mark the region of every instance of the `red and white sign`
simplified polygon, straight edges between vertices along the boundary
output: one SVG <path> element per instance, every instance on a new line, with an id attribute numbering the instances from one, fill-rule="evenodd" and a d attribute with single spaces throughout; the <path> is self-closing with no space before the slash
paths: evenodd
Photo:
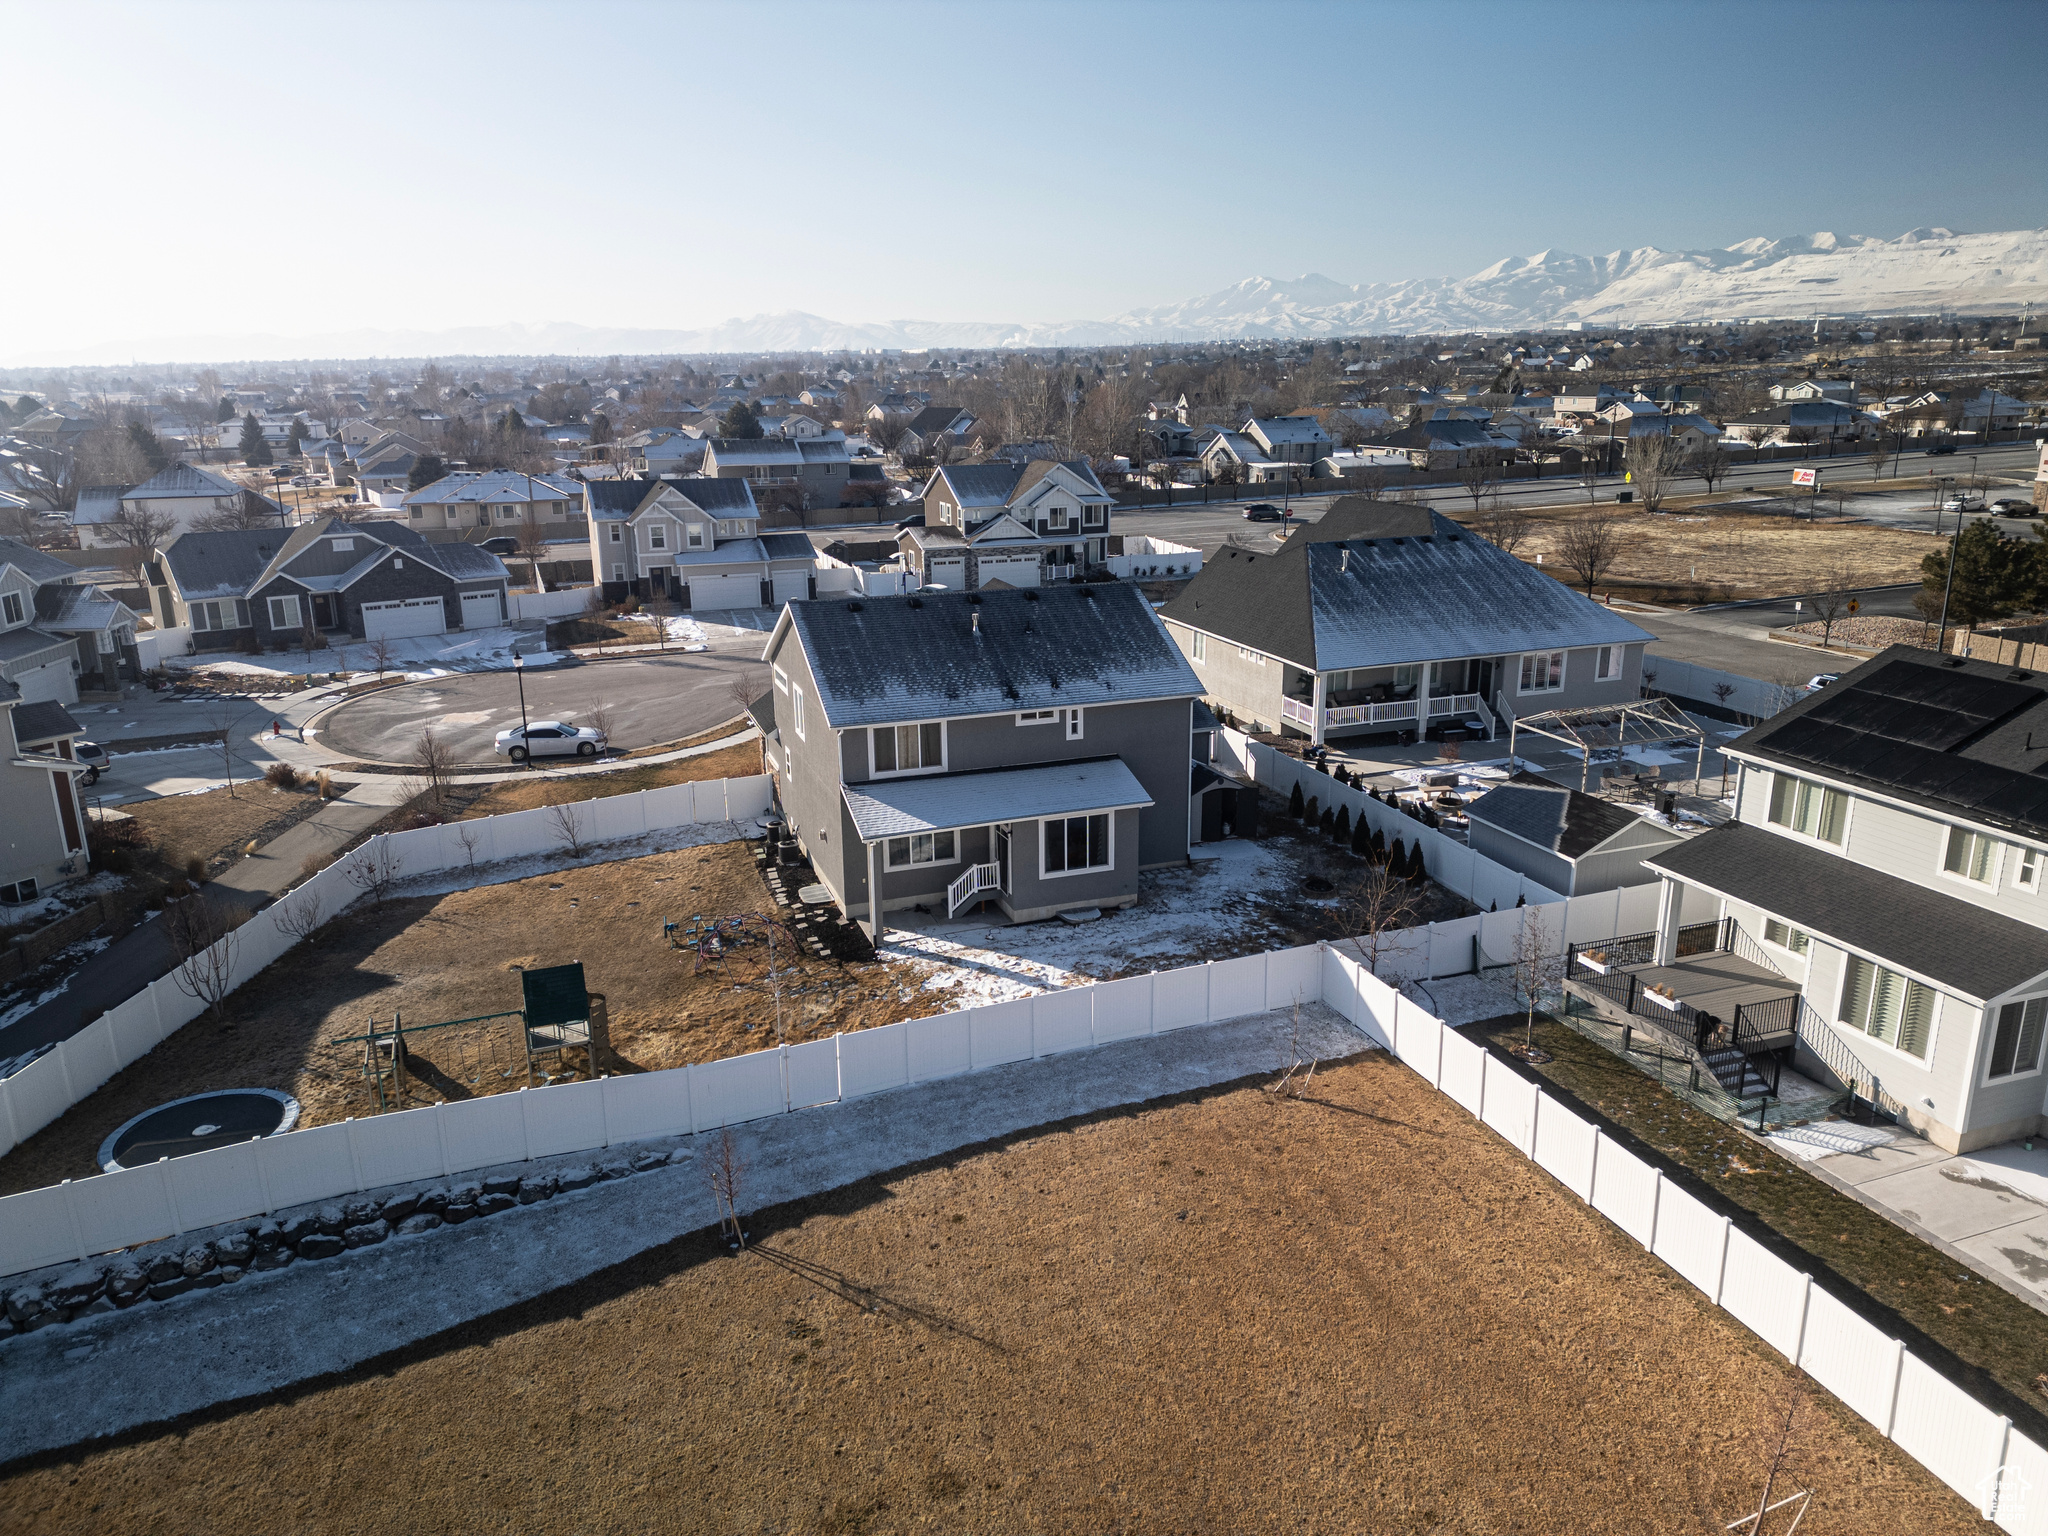
<path id="1" fill-rule="evenodd" d="M 1813 468 L 1801 468 L 1793 470 L 1792 477 L 1792 484 L 1802 486 L 1818 486 L 1820 471 Z"/>

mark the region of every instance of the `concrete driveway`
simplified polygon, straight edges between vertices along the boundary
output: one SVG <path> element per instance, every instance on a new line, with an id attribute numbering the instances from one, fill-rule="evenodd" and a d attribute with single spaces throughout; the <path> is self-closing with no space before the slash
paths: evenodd
<path id="1" fill-rule="evenodd" d="M 633 657 L 527 672 L 524 678 L 525 715 L 529 720 L 554 719 L 588 725 L 600 699 L 610 704 L 612 744 L 624 750 L 675 740 L 716 726 L 741 712 L 727 688 L 736 678 L 765 687 L 765 669 L 754 646 L 721 651 Z M 429 728 L 450 745 L 462 766 L 505 766 L 494 752 L 494 734 L 521 720 L 519 681 L 510 671 L 448 675 L 393 688 L 348 702 L 318 717 L 307 733 L 329 751 L 370 762 L 403 763 L 410 758 L 423 731 Z"/>

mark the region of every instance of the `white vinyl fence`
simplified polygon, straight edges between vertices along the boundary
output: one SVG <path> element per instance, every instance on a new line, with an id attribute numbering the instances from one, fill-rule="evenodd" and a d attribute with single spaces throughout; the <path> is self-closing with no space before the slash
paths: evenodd
<path id="1" fill-rule="evenodd" d="M 641 1139 L 704 1131 L 1000 1065 L 1318 1000 L 1332 1007 L 1838 1398 L 1984 1514 L 2017 1536 L 2048 1536 L 2048 1500 L 2015 1497 L 2017 1489 L 2048 1487 L 2048 1453 L 1881 1331 L 1519 1073 L 1406 998 L 1337 946 L 1318 944 L 1057 991 L 672 1070 L 527 1090 L 327 1125 L 0 1199 L 0 1273 L 21 1272 L 360 1191 Z M 1528 910 L 1491 915 L 1515 925 Z"/>
<path id="2" fill-rule="evenodd" d="M 1361 818 L 1383 835 L 1390 848 L 1397 836 L 1412 845 L 1420 841 L 1429 877 L 1479 907 L 1513 908 L 1520 899 L 1532 904 L 1560 902 L 1562 895 L 1481 854 L 1473 848 L 1406 815 L 1387 802 L 1375 799 L 1364 789 L 1339 784 L 1332 776 L 1238 732 L 1221 731 L 1228 752 L 1261 784 L 1287 796 L 1298 783 L 1305 798 L 1314 795 L 1323 807 L 1350 807 L 1354 824 Z"/>
<path id="3" fill-rule="evenodd" d="M 1124 537 L 1124 554 L 1105 556 L 1104 564 L 1116 577 L 1144 579 L 1155 576 L 1191 576 L 1199 573 L 1203 566 L 1203 554 L 1198 548 L 1150 536 L 1128 535 Z"/>
<path id="4" fill-rule="evenodd" d="M 284 955 L 295 941 L 279 924 L 279 917 L 316 908 L 321 922 L 334 916 L 364 891 L 349 874 L 373 859 L 389 859 L 397 879 L 560 850 L 563 845 L 549 809 L 539 809 L 402 832 L 373 839 L 256 914 L 223 943 L 230 947 L 233 986 L 237 988 Z M 0 1083 L 0 1154 L 29 1138 L 203 1011 L 203 1004 L 179 987 L 174 975 L 161 978 Z M 676 785 L 575 803 L 581 840 L 593 844 L 687 825 L 749 819 L 768 810 L 772 785 L 765 775 Z M 476 839 L 474 854 L 460 842 L 458 827 Z M 5 1218 L 0 1216 L 0 1255 L 6 1252 Z M 0 1257 L 0 1273 L 13 1273 Z"/>
<path id="5" fill-rule="evenodd" d="M 592 587 L 581 587 L 544 592 L 507 592 L 509 617 L 513 621 L 567 617 L 588 611 Z"/>
<path id="6" fill-rule="evenodd" d="M 1803 655 L 1787 647 L 1783 671 L 1790 682 L 1767 682 L 1664 656 L 1645 654 L 1642 660 L 1645 687 L 1655 693 L 1674 696 L 1681 701 L 1717 705 L 1757 721 L 1772 717 L 1802 696 L 1804 680 L 1819 671 L 1843 666 L 1839 658 Z M 1724 702 L 1715 691 L 1717 685 L 1730 689 Z"/>

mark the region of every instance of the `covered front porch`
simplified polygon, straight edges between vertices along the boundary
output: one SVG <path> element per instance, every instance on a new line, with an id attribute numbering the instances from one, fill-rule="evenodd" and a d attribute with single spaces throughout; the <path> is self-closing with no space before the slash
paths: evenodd
<path id="1" fill-rule="evenodd" d="M 1391 733 L 1410 741 L 1427 737 L 1492 739 L 1499 724 L 1487 701 L 1493 693 L 1501 657 L 1472 657 L 1311 673 L 1289 666 L 1283 681 L 1281 712 L 1284 724 L 1305 732 L 1317 746 L 1333 737 Z"/>

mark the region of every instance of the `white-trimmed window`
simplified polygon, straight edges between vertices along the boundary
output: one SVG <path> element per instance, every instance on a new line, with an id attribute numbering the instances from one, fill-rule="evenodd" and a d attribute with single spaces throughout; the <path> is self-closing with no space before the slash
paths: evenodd
<path id="1" fill-rule="evenodd" d="M 778 665 L 774 665 L 772 669 L 773 686 L 778 691 L 786 694 L 789 690 L 789 683 L 787 673 Z"/>
<path id="2" fill-rule="evenodd" d="M 1065 720 L 1066 728 L 1065 735 L 1067 740 L 1074 741 L 1084 739 L 1084 710 L 1078 707 L 1067 710 Z"/>
<path id="3" fill-rule="evenodd" d="M 1083 527 L 1102 528 L 1107 527 L 1108 509 L 1102 506 L 1084 506 L 1082 510 Z"/>
<path id="4" fill-rule="evenodd" d="M 1043 820 L 1041 876 L 1067 875 L 1112 867 L 1114 862 L 1113 818 L 1108 812 L 1051 819 Z"/>
<path id="5" fill-rule="evenodd" d="M 1859 956 L 1848 955 L 1836 1018 L 1886 1045 L 1917 1058 L 1925 1059 L 1936 1011 L 1936 994 L 1931 988 Z"/>
<path id="6" fill-rule="evenodd" d="M 1985 833 L 1953 826 L 1948 831 L 1943 862 L 1944 873 L 1979 884 L 1993 884 L 1997 879 L 1999 842 Z"/>
<path id="7" fill-rule="evenodd" d="M 1560 650 L 1541 653 L 1524 653 L 1520 659 L 1519 692 L 1523 694 L 1545 693 L 1563 688 L 1565 667 L 1565 652 Z"/>
<path id="8" fill-rule="evenodd" d="M 1597 648 L 1596 652 L 1595 671 L 1596 680 L 1612 680 L 1621 676 L 1624 647 L 1611 645 Z"/>
<path id="9" fill-rule="evenodd" d="M 0 621 L 10 624 L 22 624 L 25 620 L 25 606 L 22 595 L 17 592 L 0 593 Z"/>
<path id="10" fill-rule="evenodd" d="M 1267 664 L 1265 656 L 1245 647 L 1238 647 L 1238 653 L 1241 659 L 1260 666 Z"/>
<path id="11" fill-rule="evenodd" d="M 1766 918 L 1764 925 L 1764 937 L 1766 942 L 1801 956 L 1808 955 L 1810 942 L 1807 932 L 1773 918 Z"/>
<path id="12" fill-rule="evenodd" d="M 805 739 L 805 696 L 801 685 L 793 685 L 791 690 L 792 706 L 792 725 L 799 739 Z"/>
<path id="13" fill-rule="evenodd" d="M 686 527 L 686 547 L 693 549 L 704 548 L 706 543 L 704 525 L 690 522 Z"/>
<path id="14" fill-rule="evenodd" d="M 2048 997 L 2037 997 L 2004 1004 L 1997 1014 L 1987 1079 L 1994 1080 L 2032 1073 L 2039 1069 L 2044 1021 L 2048 1021 Z"/>
<path id="15" fill-rule="evenodd" d="M 331 541 L 333 552 L 344 553 L 352 552 L 354 548 L 354 537 L 335 538 Z"/>
<path id="16" fill-rule="evenodd" d="M 297 595 L 270 596 L 267 600 L 269 628 L 279 631 L 301 629 L 300 601 Z"/>
<path id="17" fill-rule="evenodd" d="M 667 529 L 662 523 L 649 523 L 648 527 L 649 549 L 657 551 L 667 550 Z"/>
<path id="18" fill-rule="evenodd" d="M 609 534 L 610 542 L 617 544 L 622 542 L 622 525 L 614 523 L 609 526 Z"/>
<path id="19" fill-rule="evenodd" d="M 613 579 L 616 581 L 622 581 L 626 579 L 626 566 L 622 563 L 615 563 L 613 566 Z"/>
<path id="20" fill-rule="evenodd" d="M 871 749 L 871 772 L 878 776 L 890 774 L 939 770 L 945 768 L 945 730 L 943 721 L 875 727 L 870 733 Z"/>
<path id="21" fill-rule="evenodd" d="M 1049 527 L 1054 530 L 1065 530 L 1068 526 L 1068 508 L 1063 505 L 1055 505 L 1048 509 Z"/>
<path id="22" fill-rule="evenodd" d="M 1768 817 L 1772 824 L 1838 847 L 1843 841 L 1849 798 L 1845 792 L 1788 774 L 1774 774 Z"/>
<path id="23" fill-rule="evenodd" d="M 885 845 L 886 867 L 892 870 L 916 866 L 953 863 L 958 861 L 957 834 L 951 830 L 887 840 Z"/>
<path id="24" fill-rule="evenodd" d="M 2015 845 L 2014 885 L 2021 890 L 2034 891 L 2039 890 L 2042 859 L 2041 850 L 2023 845 Z"/>
<path id="25" fill-rule="evenodd" d="M 1193 661 L 1197 663 L 1204 663 L 1206 659 L 1206 635 L 1200 632 L 1194 632 L 1191 636 L 1191 656 Z"/>
<path id="26" fill-rule="evenodd" d="M 1018 712 L 1015 718 L 1018 726 L 1041 725 L 1058 723 L 1062 711 L 1053 708 Z"/>

